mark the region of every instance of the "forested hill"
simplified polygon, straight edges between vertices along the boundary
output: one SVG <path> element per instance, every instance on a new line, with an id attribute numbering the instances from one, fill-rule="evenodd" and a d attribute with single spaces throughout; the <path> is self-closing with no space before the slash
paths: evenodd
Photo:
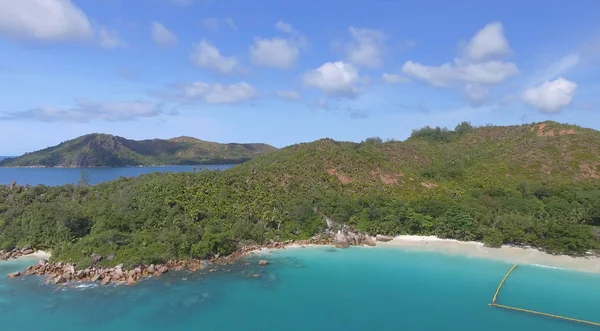
<path id="1" fill-rule="evenodd" d="M 0 160 L 0 166 L 9 167 L 37 166 L 42 167 L 115 167 L 130 166 L 216 164 L 239 163 L 246 161 L 260 155 L 276 150 L 273 146 L 262 144 L 240 144 L 236 143 L 226 144 L 204 141 L 189 137 L 180 137 L 166 140 L 158 139 L 135 141 L 116 136 L 104 134 L 89 134 L 62 143 L 58 145 L 17 157 Z"/>
<path id="2" fill-rule="evenodd" d="M 414 131 L 410 139 L 402 142 L 383 142 L 377 138 L 370 138 L 361 143 L 339 142 L 328 139 L 290 146 L 257 158 L 226 171 L 170 174 L 151 174 L 132 179 L 123 179 L 94 186 L 73 186 L 0 189 L 0 244 L 4 249 L 27 244 L 52 250 L 54 259 L 89 264 L 91 253 L 116 256 L 112 263 L 156 263 L 170 258 L 205 257 L 218 253 L 226 254 L 245 244 L 279 240 L 308 238 L 324 230 L 323 215 L 371 234 L 412 234 L 431 235 L 462 240 L 479 240 L 493 246 L 504 244 L 532 245 L 552 253 L 587 254 L 600 249 L 600 131 L 551 122 L 518 126 L 490 126 L 474 128 L 467 123 L 460 124 L 453 130 L 426 128 Z"/>

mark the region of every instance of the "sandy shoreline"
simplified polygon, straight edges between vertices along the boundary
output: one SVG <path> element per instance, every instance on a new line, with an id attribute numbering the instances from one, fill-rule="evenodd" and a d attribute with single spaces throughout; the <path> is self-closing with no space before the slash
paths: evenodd
<path id="1" fill-rule="evenodd" d="M 23 255 L 22 255 L 16 258 L 15 260 L 32 259 L 44 259 L 48 260 L 50 258 L 51 254 L 52 253 L 45 251 L 39 250 L 31 254 Z"/>
<path id="2" fill-rule="evenodd" d="M 584 272 L 600 273 L 600 258 L 594 257 L 574 257 L 563 255 L 551 255 L 533 248 L 524 248 L 508 246 L 503 246 L 500 248 L 485 247 L 483 243 L 477 242 L 465 242 L 449 239 L 441 239 L 434 236 L 414 236 L 405 235 L 399 236 L 388 242 L 377 241 L 377 247 L 391 247 L 411 249 L 423 251 L 431 251 L 454 255 L 462 255 L 472 257 L 499 260 L 517 264 L 537 265 L 537 266 L 572 270 Z"/>

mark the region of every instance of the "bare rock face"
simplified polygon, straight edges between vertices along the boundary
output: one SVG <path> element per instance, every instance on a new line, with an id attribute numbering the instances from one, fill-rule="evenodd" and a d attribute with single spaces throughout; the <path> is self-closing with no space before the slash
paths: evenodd
<path id="1" fill-rule="evenodd" d="M 263 259 L 264 260 L 260 260 L 259 263 L 260 266 L 264 266 L 268 265 L 268 261 Z"/>
<path id="2" fill-rule="evenodd" d="M 106 285 L 110 283 L 111 282 L 111 278 L 110 276 L 106 276 L 105 278 L 104 276 L 101 282 L 101 285 Z"/>
<path id="3" fill-rule="evenodd" d="M 376 239 L 377 241 L 386 242 L 393 240 L 393 238 L 392 236 L 378 235 L 377 234 Z"/>
<path id="4" fill-rule="evenodd" d="M 350 241 L 347 235 L 346 235 L 340 231 L 334 236 L 333 241 L 335 247 L 340 248 L 348 248 L 350 245 Z"/>

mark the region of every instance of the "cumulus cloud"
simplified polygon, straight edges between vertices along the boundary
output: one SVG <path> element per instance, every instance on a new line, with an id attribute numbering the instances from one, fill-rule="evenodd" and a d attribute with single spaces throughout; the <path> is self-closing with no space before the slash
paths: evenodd
<path id="1" fill-rule="evenodd" d="M 210 104 L 232 104 L 239 103 L 253 99 L 257 97 L 257 92 L 255 88 L 246 82 L 240 82 L 228 85 L 224 84 L 200 82 L 193 82 L 193 83 L 174 85 L 174 91 L 155 93 L 153 95 L 166 99 L 189 103 L 198 102 L 198 101 Z"/>
<path id="2" fill-rule="evenodd" d="M 504 35 L 504 30 L 503 25 L 499 22 L 493 22 L 488 24 L 476 33 L 467 44 L 464 50 L 465 53 L 468 58 L 474 61 L 482 61 L 503 56 L 510 55 L 512 52 L 507 40 Z"/>
<path id="3" fill-rule="evenodd" d="M 206 29 L 214 31 L 218 31 L 220 30 L 222 25 L 225 25 L 234 31 L 237 31 L 237 27 L 235 23 L 231 17 L 227 17 L 222 19 L 213 17 L 211 18 L 205 18 L 202 20 L 202 24 Z"/>
<path id="4" fill-rule="evenodd" d="M 292 25 L 281 20 L 277 22 L 275 26 L 277 30 L 287 33 L 294 33 L 296 32 Z"/>
<path id="5" fill-rule="evenodd" d="M 401 83 L 409 82 L 410 80 L 407 78 L 403 76 L 396 74 L 392 74 L 383 72 L 382 76 L 382 80 L 386 83 L 391 85 Z"/>
<path id="6" fill-rule="evenodd" d="M 40 40 L 46 42 L 54 42 L 83 40 L 92 38 L 94 34 L 91 24 L 86 14 L 70 0 L 0 0 L 0 36 L 18 40 L 23 39 L 29 39 Z"/>
<path id="7" fill-rule="evenodd" d="M 353 38 L 352 42 L 347 44 L 345 48 L 348 62 L 357 66 L 363 66 L 373 68 L 377 68 L 381 66 L 383 61 L 383 45 L 385 37 L 382 31 L 350 27 L 349 32 Z"/>
<path id="8" fill-rule="evenodd" d="M 286 100 L 293 101 L 297 101 L 301 99 L 301 95 L 296 91 L 292 90 L 283 90 L 281 91 L 277 91 L 276 94 L 279 97 Z"/>
<path id="9" fill-rule="evenodd" d="M 234 57 L 226 57 L 221 54 L 217 47 L 216 47 L 205 40 L 202 40 L 194 46 L 194 50 L 190 56 L 190 58 L 194 64 L 201 68 L 208 69 L 221 74 L 230 74 L 239 70 L 240 66 L 238 60 Z"/>
<path id="10" fill-rule="evenodd" d="M 319 67 L 304 74 L 303 79 L 304 86 L 321 89 L 324 93 L 335 96 L 355 96 L 359 91 L 357 85 L 359 82 L 359 77 L 358 70 L 353 65 L 340 61 L 336 62 L 328 62 Z"/>
<path id="11" fill-rule="evenodd" d="M 111 102 L 101 103 L 84 100 L 76 100 L 76 107 L 70 108 L 62 108 L 44 107 L 9 113 L 1 117 L 4 120 L 26 120 L 44 122 L 87 122 L 93 120 L 117 121 L 134 120 L 141 118 L 153 117 L 158 116 L 161 112 L 161 108 L 159 104 L 139 101 L 129 102 Z"/>
<path id="12" fill-rule="evenodd" d="M 555 80 L 545 82 L 539 85 L 525 90 L 522 95 L 524 101 L 544 113 L 559 113 L 572 102 L 577 88 L 577 84 L 562 78 L 559 78 Z"/>
<path id="13" fill-rule="evenodd" d="M 154 21 L 155 22 L 151 22 L 151 35 L 154 42 L 159 46 L 164 47 L 168 47 L 173 45 L 177 43 L 177 37 L 169 30 L 162 24 Z"/>
<path id="14" fill-rule="evenodd" d="M 299 57 L 301 48 L 305 46 L 306 40 L 299 32 L 295 30 L 291 24 L 282 21 L 278 21 L 275 26 L 277 30 L 293 35 L 285 38 L 280 37 L 266 38 L 256 37 L 253 43 L 249 48 L 250 61 L 253 65 L 283 69 L 291 67 Z"/>
<path id="15" fill-rule="evenodd" d="M 462 85 L 467 96 L 472 101 L 478 103 L 482 102 L 490 86 L 506 81 L 507 79 L 520 73 L 515 63 L 498 60 L 493 58 L 510 54 L 510 48 L 504 36 L 501 23 L 494 22 L 487 25 L 475 34 L 465 48 L 463 57 L 455 58 L 453 62 L 435 66 L 424 65 L 413 61 L 407 61 L 402 68 L 402 72 L 406 75 L 436 87 L 450 87 L 458 85 Z"/>
<path id="16" fill-rule="evenodd" d="M 254 44 L 250 46 L 250 59 L 252 64 L 258 66 L 270 67 L 282 69 L 291 67 L 297 59 L 300 53 L 298 45 L 292 40 L 277 37 L 270 39 L 257 37 L 254 41 Z"/>

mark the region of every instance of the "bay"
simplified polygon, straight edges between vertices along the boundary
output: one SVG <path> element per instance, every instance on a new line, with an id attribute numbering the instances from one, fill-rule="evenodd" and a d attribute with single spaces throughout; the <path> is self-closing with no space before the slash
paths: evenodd
<path id="1" fill-rule="evenodd" d="M 263 331 L 340 330 L 542 330 L 549 331 L 594 329 L 581 324 L 495 308 L 488 305 L 500 281 L 512 265 L 498 261 L 432 252 L 423 252 L 394 248 L 353 248 L 341 250 L 324 247 L 311 247 L 275 251 L 248 258 L 231 267 L 231 272 L 202 273 L 170 272 L 163 276 L 143 281 L 134 286 L 98 286 L 75 288 L 47 286 L 37 277 L 16 279 L 0 278 L 0 325 L 7 330 L 179 330 L 259 330 Z M 520 265 L 507 280 L 499 296 L 498 303 L 600 322 L 598 289 L 600 285 L 600 275 Z M 13 261 L 0 263 L 0 274 L 5 274 L 28 264 Z M 269 265 L 261 268 L 256 261 L 261 258 L 269 259 Z"/>
<path id="2" fill-rule="evenodd" d="M 224 165 L 207 165 L 173 166 L 135 167 L 105 168 L 4 168 L 0 167 L 0 184 L 8 185 L 15 181 L 20 185 L 37 185 L 41 184 L 49 186 L 55 186 L 67 184 L 76 184 L 80 179 L 83 171 L 89 180 L 89 184 L 93 185 L 123 177 L 136 177 L 140 175 L 155 172 L 188 172 L 205 170 L 226 170 L 236 165 L 226 164 Z"/>

